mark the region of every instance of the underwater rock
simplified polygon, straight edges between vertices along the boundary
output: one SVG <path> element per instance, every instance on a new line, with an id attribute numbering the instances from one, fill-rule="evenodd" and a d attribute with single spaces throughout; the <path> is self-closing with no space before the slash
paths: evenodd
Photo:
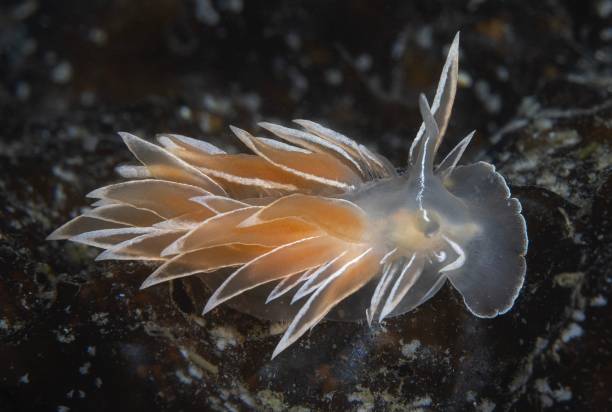
<path id="1" fill-rule="evenodd" d="M 72 31 L 73 14 L 30 1 L 34 9 L 2 7 L 5 24 L 0 32 L 0 52 L 7 64 L 2 71 L 0 98 L 0 319 L 0 410 L 105 410 L 111 409 L 214 410 L 528 410 L 532 409 L 603 410 L 609 405 L 612 376 L 610 291 L 612 259 L 612 97 L 606 63 L 605 19 L 594 5 L 579 9 L 560 1 L 539 7 L 472 2 L 469 8 L 435 4 L 419 7 L 398 2 L 381 8 L 364 5 L 289 6 L 279 3 L 269 9 L 211 1 L 218 18 L 214 26 L 195 18 L 191 6 L 158 2 L 146 7 L 111 2 L 112 18 L 84 4 L 73 11 L 92 32 Z M 448 41 L 459 27 L 462 31 L 460 90 L 448 134 L 457 137 L 478 128 L 466 161 L 486 160 L 496 165 L 523 206 L 530 239 L 525 285 L 512 310 L 502 317 L 484 320 L 472 316 L 449 285 L 426 305 L 371 329 L 366 323 L 324 322 L 277 358 L 268 358 L 286 325 L 261 321 L 223 306 L 202 318 L 201 314 L 210 293 L 197 277 L 141 292 L 139 286 L 153 268 L 137 263 L 94 262 L 95 251 L 83 246 L 44 242 L 45 237 L 67 218 L 83 212 L 82 194 L 116 179 L 112 168 L 130 159 L 114 132 L 125 129 L 148 135 L 167 131 L 205 137 L 226 150 L 237 151 L 224 125 L 232 123 L 252 126 L 262 118 L 312 118 L 328 122 L 399 164 L 404 164 L 419 121 L 416 93 L 424 89 L 431 96 Z M 53 71 L 67 63 L 72 73 L 60 83 L 52 82 Z M 458 142 L 450 141 L 439 148 L 444 154 Z"/>

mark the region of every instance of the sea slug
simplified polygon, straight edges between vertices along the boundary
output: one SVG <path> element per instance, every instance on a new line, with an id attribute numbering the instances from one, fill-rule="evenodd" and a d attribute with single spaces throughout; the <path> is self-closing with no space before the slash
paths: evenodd
<path id="1" fill-rule="evenodd" d="M 264 122 L 259 125 L 281 140 L 254 136 L 233 126 L 232 131 L 254 154 L 229 154 L 208 143 L 179 135 L 163 134 L 157 137 L 159 146 L 127 133 L 119 133 L 141 165 L 117 167 L 120 175 L 130 180 L 95 190 L 87 196 L 96 199 L 92 209 L 57 229 L 48 239 L 66 239 L 105 249 L 97 259 L 142 260 L 160 263 L 157 269 L 144 281 L 143 288 L 186 276 L 199 276 L 213 292 L 204 309 L 204 314 L 226 301 L 235 308 L 261 318 L 291 321 L 272 356 L 280 353 L 325 317 L 348 320 L 366 319 L 371 324 L 409 311 L 429 300 L 448 280 L 462 296 L 468 310 L 478 317 L 494 317 L 510 310 L 523 284 L 526 268 L 527 232 L 519 201 L 511 196 L 508 186 L 492 165 L 484 162 L 461 166 L 457 165 L 474 132 L 459 142 L 436 166 L 434 161 L 449 120 L 457 86 L 459 35 L 452 42 L 431 107 L 423 94 L 418 100 L 423 122 L 411 147 L 408 165 L 401 173 L 386 159 L 349 138 L 312 121 L 296 120 L 302 131 Z"/>

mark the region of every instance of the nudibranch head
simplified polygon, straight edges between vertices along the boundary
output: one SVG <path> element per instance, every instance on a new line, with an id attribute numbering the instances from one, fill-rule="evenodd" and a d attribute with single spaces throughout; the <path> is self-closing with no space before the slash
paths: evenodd
<path id="1" fill-rule="evenodd" d="M 324 318 L 378 321 L 407 312 L 431 298 L 448 280 L 461 294 L 468 309 L 478 317 L 492 317 L 510 310 L 524 281 L 527 232 L 519 201 L 513 198 L 502 176 L 489 164 L 482 162 L 458 167 L 458 162 L 474 133 L 470 133 L 435 166 L 435 158 L 448 124 L 457 87 L 459 35 L 452 42 L 431 107 L 423 94 L 418 100 L 423 122 L 412 145 L 406 172 L 398 173 L 388 160 L 345 136 L 308 120 L 296 120 L 302 131 L 264 122 L 259 125 L 283 141 L 254 136 L 233 126 L 232 131 L 254 154 L 229 154 L 206 142 L 168 133 L 158 136 L 159 146 L 127 133 L 119 134 L 141 164 L 118 167 L 119 175 L 131 180 L 94 190 L 88 196 L 97 199 L 91 210 L 58 228 L 49 239 L 66 239 L 105 249 L 97 259 L 144 260 L 160 264 L 144 282 L 142 288 L 196 274 L 213 292 L 204 309 L 205 313 L 225 302 L 238 309 L 261 318 L 291 321 L 274 352 L 274 357 Z"/>

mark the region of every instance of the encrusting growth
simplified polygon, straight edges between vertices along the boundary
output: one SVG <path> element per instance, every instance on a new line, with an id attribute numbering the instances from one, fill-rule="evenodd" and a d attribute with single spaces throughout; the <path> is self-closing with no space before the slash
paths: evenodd
<path id="1" fill-rule="evenodd" d="M 510 310 L 524 281 L 527 232 L 520 205 L 492 165 L 482 162 L 461 167 L 457 164 L 474 133 L 470 133 L 435 167 L 434 160 L 449 121 L 457 85 L 459 35 L 452 43 L 431 108 L 424 94 L 418 99 L 423 123 L 413 143 L 406 172 L 399 174 L 388 160 L 341 134 L 308 120 L 296 120 L 302 131 L 264 122 L 259 125 L 281 140 L 258 137 L 235 127 L 230 128 L 253 154 L 228 154 L 209 143 L 174 134 L 159 134 L 156 145 L 125 132 L 119 134 L 141 165 L 117 167 L 119 175 L 131 180 L 94 190 L 87 196 L 96 199 L 91 210 L 58 228 L 48 239 L 66 239 L 105 249 L 97 259 L 158 261 L 158 268 L 143 282 L 143 288 L 187 276 L 198 276 L 214 291 L 204 309 L 205 313 L 225 302 L 238 309 L 263 318 L 291 320 L 287 330 L 273 353 L 273 358 L 325 317 L 346 320 L 366 319 L 369 323 L 407 312 L 429 299 L 448 281 L 461 293 L 468 309 L 478 317 L 492 317 Z"/>

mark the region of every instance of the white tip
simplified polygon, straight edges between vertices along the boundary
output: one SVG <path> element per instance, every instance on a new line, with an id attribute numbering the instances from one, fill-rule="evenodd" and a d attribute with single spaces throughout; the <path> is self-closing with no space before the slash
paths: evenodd
<path id="1" fill-rule="evenodd" d="M 235 226 L 238 228 L 243 228 L 253 226 L 259 224 L 263 222 L 258 216 L 258 213 L 254 213 L 256 214 L 250 216 L 237 225 Z"/>
<path id="2" fill-rule="evenodd" d="M 106 191 L 105 187 L 103 187 L 94 190 L 86 194 L 87 199 L 88 198 L 101 199 L 105 197 L 104 191 L 105 192 Z"/>
<path id="3" fill-rule="evenodd" d="M 113 260 L 114 258 L 114 254 L 108 249 L 99 254 L 95 259 L 95 261 Z"/>
<path id="4" fill-rule="evenodd" d="M 158 134 L 156 137 L 157 141 L 163 146 L 168 149 L 179 149 L 180 147 L 172 141 L 172 140 L 168 135 L 164 134 Z"/>
<path id="5" fill-rule="evenodd" d="M 182 246 L 182 238 L 180 238 L 175 241 L 162 250 L 160 254 L 161 257 L 165 257 L 173 255 L 176 255 L 180 253 L 180 249 Z"/>
<path id="6" fill-rule="evenodd" d="M 61 227 L 55 230 L 46 237 L 46 240 L 52 241 L 57 240 L 63 240 L 68 238 L 69 237 L 60 234 L 60 230 L 64 227 L 62 225 Z"/>
<path id="7" fill-rule="evenodd" d="M 126 144 L 126 145 L 130 142 L 128 141 L 137 140 L 143 140 L 138 137 L 130 133 L 126 132 L 118 132 L 119 135 Z"/>
<path id="8" fill-rule="evenodd" d="M 383 321 L 387 316 L 394 308 L 389 308 L 389 305 L 384 305 L 379 316 L 379 318 L 378 322 L 380 323 L 384 322 Z"/>
<path id="9" fill-rule="evenodd" d="M 262 128 L 270 131 L 276 129 L 276 130 L 283 129 L 284 129 L 284 127 L 279 125 L 267 122 L 258 122 L 257 125 Z"/>
<path id="10" fill-rule="evenodd" d="M 152 274 L 144 280 L 140 287 L 140 290 L 142 290 L 150 287 L 159 283 L 161 283 L 164 281 L 157 278 Z"/>
<path id="11" fill-rule="evenodd" d="M 216 307 L 221 303 L 223 303 L 218 300 L 217 300 L 215 296 L 213 295 L 207 302 L 202 312 L 202 315 L 205 315 Z"/>
<path id="12" fill-rule="evenodd" d="M 287 347 L 291 345 L 281 340 L 277 345 L 274 350 L 271 356 L 271 360 L 272 360 L 287 348 Z"/>

